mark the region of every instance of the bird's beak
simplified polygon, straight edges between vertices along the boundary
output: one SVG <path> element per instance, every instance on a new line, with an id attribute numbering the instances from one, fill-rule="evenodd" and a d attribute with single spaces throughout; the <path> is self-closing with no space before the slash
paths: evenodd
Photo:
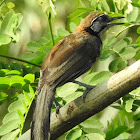
<path id="1" fill-rule="evenodd" d="M 126 18 L 124 17 L 114 17 L 110 18 L 110 19 L 108 23 L 108 26 L 116 25 L 120 25 L 125 23 L 109 23 L 112 21 L 119 19 Z"/>

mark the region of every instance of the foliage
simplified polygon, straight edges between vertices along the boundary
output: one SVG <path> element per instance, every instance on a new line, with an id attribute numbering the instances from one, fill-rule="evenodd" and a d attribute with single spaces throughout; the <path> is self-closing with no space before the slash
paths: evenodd
<path id="1" fill-rule="evenodd" d="M 8 64 L 4 62 L 0 62 L 0 103 L 2 106 L 5 102 L 9 101 L 8 113 L 4 116 L 0 130 L 0 135 L 2 140 L 6 140 L 8 139 L 13 140 L 22 135 L 27 116 L 32 103 L 35 98 L 37 84 L 39 76 L 39 70 L 34 67 L 41 65 L 44 58 L 50 51 L 54 44 L 56 44 L 60 39 L 74 31 L 84 17 L 91 12 L 101 12 L 106 13 L 111 16 L 125 16 L 122 20 L 125 24 L 117 27 L 117 29 L 113 28 L 113 27 L 105 32 L 106 37 L 103 41 L 103 49 L 98 63 L 104 62 L 108 67 L 108 69 L 96 71 L 96 66 L 90 69 L 88 73 L 82 78 L 76 79 L 87 84 L 96 85 L 101 83 L 109 78 L 113 74 L 127 67 L 132 60 L 135 61 L 140 59 L 140 35 L 140 27 L 136 28 L 140 23 L 140 9 L 139 11 L 140 1 L 130 0 L 91 0 L 87 1 L 89 8 L 86 4 L 79 1 L 81 7 L 77 9 L 68 16 L 67 29 L 58 28 L 56 34 L 52 33 L 52 15 L 54 18 L 56 14 L 55 1 L 49 0 L 37 0 L 42 10 L 47 17 L 48 23 L 50 28 L 50 32 L 47 32 L 46 36 L 42 37 L 38 40 L 29 42 L 27 46 L 28 52 L 25 52 L 22 59 L 10 58 L 23 62 L 27 62 L 22 64 L 15 62 Z M 66 140 L 77 139 L 75 140 L 95 139 L 108 140 L 113 139 L 117 140 L 122 139 L 139 139 L 140 123 L 139 118 L 140 120 L 140 88 L 138 88 L 111 105 L 114 110 L 117 109 L 118 111 L 114 118 L 108 122 L 107 128 L 94 116 L 83 122 L 68 132 L 64 136 Z M 15 7 L 15 3 L 10 2 L 1 1 L 0 7 L 2 11 L 0 15 L 1 22 L 0 33 L 0 47 L 18 42 L 19 38 L 19 27 L 23 18 L 22 14 L 14 12 L 13 8 Z M 85 88 L 73 83 L 67 83 L 61 87 L 57 88 L 56 95 L 57 100 L 63 105 L 82 95 Z M 127 30 L 131 30 L 132 26 L 134 30 L 133 34 L 137 34 L 138 38 L 133 38 L 133 35 L 121 35 Z M 98 119 L 102 117 L 101 113 Z M 105 61 L 109 60 L 109 62 Z"/>

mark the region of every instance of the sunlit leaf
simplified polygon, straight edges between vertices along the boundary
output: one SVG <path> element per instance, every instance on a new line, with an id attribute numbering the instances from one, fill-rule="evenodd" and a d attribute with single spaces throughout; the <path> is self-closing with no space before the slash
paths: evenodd
<path id="1" fill-rule="evenodd" d="M 10 83 L 12 87 L 19 88 L 21 88 L 25 83 L 23 77 L 19 76 L 12 76 L 11 81 Z"/>
<path id="2" fill-rule="evenodd" d="M 105 140 L 103 136 L 101 134 L 97 133 L 89 133 L 91 134 L 86 134 L 86 136 L 88 139 L 89 140 L 94 140 L 92 139 L 99 140 Z"/>
<path id="3" fill-rule="evenodd" d="M 127 49 L 126 47 L 122 53 L 120 53 L 121 56 L 127 60 L 131 59 L 132 58 L 136 55 L 136 50 L 135 49 L 131 47 L 127 47 Z"/>
<path id="4" fill-rule="evenodd" d="M 29 84 L 33 82 L 34 82 L 35 78 L 34 74 L 28 74 L 24 76 L 24 81 Z"/>
<path id="5" fill-rule="evenodd" d="M 19 119 L 15 120 L 17 119 L 10 121 L 2 125 L 1 124 L 0 131 L 0 136 L 4 135 L 8 133 L 17 128 L 18 128 L 18 123 L 20 123 L 20 120 Z"/>
<path id="6" fill-rule="evenodd" d="M 91 128 L 102 129 L 103 128 L 103 124 L 99 121 L 97 120 L 89 119 L 87 120 L 86 120 L 80 124 L 82 127 L 87 128 Z"/>
<path id="7" fill-rule="evenodd" d="M 4 124 L 11 121 L 17 119 L 15 120 L 20 120 L 20 119 L 18 115 L 17 111 L 12 111 L 14 112 L 11 112 L 5 115 L 5 116 L 2 122 L 4 123 L 2 124 Z"/>
<path id="8" fill-rule="evenodd" d="M 69 35 L 69 32 L 63 28 L 58 28 L 57 33 L 58 36 L 65 36 Z"/>
<path id="9" fill-rule="evenodd" d="M 9 44 L 11 41 L 11 37 L 8 35 L 4 34 L 0 34 L 0 47 L 2 45 Z"/>
<path id="10" fill-rule="evenodd" d="M 132 104 L 133 106 L 134 99 L 131 99 L 126 101 L 125 110 L 128 112 L 132 112 L 131 108 L 132 110 Z"/>
<path id="11" fill-rule="evenodd" d="M 5 77 L 4 78 L 0 78 L 0 89 L 8 89 L 10 85 L 10 79 Z"/>
<path id="12" fill-rule="evenodd" d="M 21 125 L 23 125 L 25 120 L 24 116 L 20 110 L 17 110 L 17 112 L 19 116 L 21 123 Z"/>
<path id="13" fill-rule="evenodd" d="M 78 89 L 79 85 L 74 83 L 70 83 L 72 82 L 68 83 L 67 83 L 61 87 L 58 88 L 57 91 L 56 91 L 58 96 L 61 97 L 65 97 L 73 93 Z"/>
<path id="14" fill-rule="evenodd" d="M 22 101 L 16 101 L 12 103 L 11 103 L 8 108 L 9 113 L 10 112 L 17 111 L 18 109 L 23 113 L 25 113 L 25 111 L 24 107 L 22 103 Z"/>
<path id="15" fill-rule="evenodd" d="M 11 140 L 15 140 L 15 137 L 19 134 L 20 130 L 21 129 L 16 129 L 16 130 L 9 133 L 5 135 L 0 139 L 3 140 L 9 140 L 7 139 Z"/>
<path id="16" fill-rule="evenodd" d="M 78 138 L 82 135 L 82 130 L 77 128 L 78 129 L 71 130 L 67 135 L 65 139 L 68 140 L 74 140 Z"/>

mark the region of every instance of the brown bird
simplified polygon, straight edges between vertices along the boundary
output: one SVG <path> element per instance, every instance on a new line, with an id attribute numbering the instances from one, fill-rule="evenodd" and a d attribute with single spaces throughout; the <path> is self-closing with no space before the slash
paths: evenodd
<path id="1" fill-rule="evenodd" d="M 99 13 L 91 13 L 93 14 L 89 14 L 77 28 L 74 33 L 71 34 L 65 37 L 56 44 L 51 51 L 46 57 L 43 62 L 42 67 L 40 73 L 40 80 L 38 86 L 38 95 L 36 103 L 35 111 L 34 111 L 31 129 L 31 140 L 49 140 L 50 138 L 50 119 L 51 109 L 54 98 L 56 88 L 68 82 L 73 82 L 80 84 L 79 82 L 75 82 L 74 79 L 75 79 L 84 73 L 88 71 L 99 57 L 102 49 L 102 43 L 101 39 L 99 35 L 102 30 L 107 27 L 109 27 L 113 25 L 119 25 L 123 23 L 110 23 L 111 21 L 122 18 L 124 17 L 110 17 L 107 15 Z M 87 86 L 87 91 L 85 92 L 89 91 L 88 88 L 90 89 L 92 88 Z"/>

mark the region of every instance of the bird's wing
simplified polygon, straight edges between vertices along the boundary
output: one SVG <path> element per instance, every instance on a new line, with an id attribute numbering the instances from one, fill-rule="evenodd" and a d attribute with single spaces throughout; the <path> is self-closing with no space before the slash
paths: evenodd
<path id="1" fill-rule="evenodd" d="M 79 34 L 74 33 L 76 34 L 71 34 L 60 41 L 55 45 L 50 53 L 45 59 L 42 66 L 42 72 L 41 70 L 43 81 L 45 81 L 49 83 L 49 84 L 58 86 L 70 81 L 71 81 L 78 77 L 82 74 L 89 69 L 96 60 L 96 56 L 95 51 L 97 51 L 93 48 L 99 47 L 99 41 L 97 37 L 92 37 L 90 36 L 77 33 Z M 97 42 L 97 43 L 94 43 L 94 41 Z M 93 45 L 97 45 L 96 47 Z"/>

